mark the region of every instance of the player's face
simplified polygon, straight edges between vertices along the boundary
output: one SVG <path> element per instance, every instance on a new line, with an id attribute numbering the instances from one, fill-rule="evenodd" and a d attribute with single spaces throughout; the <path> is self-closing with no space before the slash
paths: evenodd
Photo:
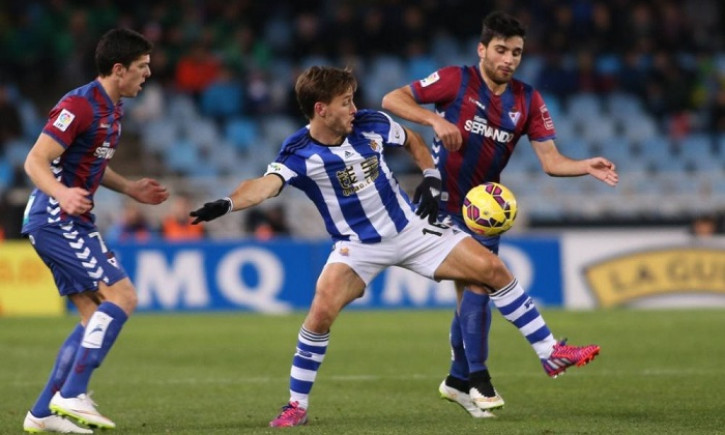
<path id="1" fill-rule="evenodd" d="M 353 100 L 353 92 L 351 88 L 348 91 L 341 95 L 336 96 L 330 103 L 326 105 L 325 111 L 323 117 L 326 126 L 334 133 L 341 136 L 345 136 L 352 131 L 352 123 L 357 110 Z"/>
<path id="2" fill-rule="evenodd" d="M 122 97 L 136 97 L 142 88 L 142 85 L 151 74 L 150 67 L 150 55 L 147 54 L 132 62 L 128 68 L 122 68 L 120 76 L 119 85 L 120 92 Z"/>
<path id="3" fill-rule="evenodd" d="M 514 36 L 506 39 L 502 38 L 494 38 L 489 42 L 488 47 L 479 42 L 478 49 L 478 53 L 481 60 L 480 64 L 482 72 L 487 78 L 497 84 L 504 84 L 509 82 L 520 63 L 523 51 L 524 39 L 518 36 Z"/>

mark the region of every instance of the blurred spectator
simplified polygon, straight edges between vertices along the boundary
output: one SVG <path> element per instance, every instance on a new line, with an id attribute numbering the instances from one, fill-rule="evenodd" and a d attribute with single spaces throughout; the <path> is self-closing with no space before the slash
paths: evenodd
<path id="1" fill-rule="evenodd" d="M 694 237 L 703 239 L 708 238 L 723 232 L 722 223 L 723 225 L 722 219 L 716 214 L 704 214 L 696 217 L 691 221 L 690 232 Z"/>
<path id="2" fill-rule="evenodd" d="M 128 100 L 127 109 L 129 114 L 130 120 L 136 124 L 143 125 L 151 121 L 159 119 L 164 115 L 166 108 L 164 98 L 164 91 L 158 81 L 152 80 L 144 84 L 144 92 L 134 100 Z"/>
<path id="3" fill-rule="evenodd" d="M 243 103 L 244 97 L 242 84 L 229 66 L 222 66 L 219 71 L 217 76 L 201 94 L 201 113 L 215 120 L 221 126 L 228 120 L 235 117 L 241 116 L 243 112 Z"/>
<path id="4" fill-rule="evenodd" d="M 174 197 L 169 211 L 162 221 L 161 226 L 161 232 L 164 239 L 168 241 L 186 241 L 199 240 L 205 238 L 205 230 L 203 225 L 192 225 L 189 214 L 192 209 L 190 198 L 182 194 Z"/>
<path id="5" fill-rule="evenodd" d="M 613 80 L 609 77 L 603 75 L 598 72 L 595 67 L 595 59 L 591 51 L 582 50 L 577 53 L 576 67 L 577 75 L 576 83 L 578 92 L 587 93 L 593 93 L 602 94 L 611 91 L 613 87 Z"/>
<path id="6" fill-rule="evenodd" d="M 107 231 L 105 237 L 110 242 L 135 242 L 142 243 L 150 241 L 154 238 L 154 231 L 147 218 L 143 212 L 139 204 L 128 200 L 124 204 L 120 220 L 112 224 Z"/>
<path id="7" fill-rule="evenodd" d="M 187 53 L 180 58 L 176 66 L 176 86 L 178 90 L 190 94 L 196 98 L 217 78 L 221 65 L 219 61 L 204 43 L 200 42 L 196 42 L 191 47 Z"/>
<path id="8" fill-rule="evenodd" d="M 639 52 L 630 47 L 621 57 L 622 62 L 617 78 L 617 83 L 620 90 L 627 93 L 643 98 L 646 94 L 646 88 L 647 76 L 643 64 L 642 57 Z"/>
<path id="9" fill-rule="evenodd" d="M 5 84 L 0 84 L 0 156 L 2 155 L 3 145 L 8 141 L 19 138 L 22 134 L 22 124 L 19 111 L 16 105 L 11 99 L 9 86 Z"/>
<path id="10" fill-rule="evenodd" d="M 725 133 L 725 79 L 716 94 L 709 114 L 709 126 L 714 133 L 721 134 Z M 722 149 L 721 152 L 725 152 L 725 149 Z"/>
<path id="11" fill-rule="evenodd" d="M 259 240 L 268 240 L 276 236 L 289 236 L 291 233 L 286 221 L 286 216 L 283 206 L 278 205 L 273 207 L 262 209 L 254 208 L 247 213 L 245 224 L 245 229 L 247 233 L 251 234 Z"/>
<path id="12" fill-rule="evenodd" d="M 545 60 L 544 67 L 541 69 L 536 81 L 536 85 L 541 91 L 553 94 L 563 100 L 575 91 L 577 82 L 577 75 L 563 60 L 562 55 L 556 52 L 550 52 L 545 55 Z"/>

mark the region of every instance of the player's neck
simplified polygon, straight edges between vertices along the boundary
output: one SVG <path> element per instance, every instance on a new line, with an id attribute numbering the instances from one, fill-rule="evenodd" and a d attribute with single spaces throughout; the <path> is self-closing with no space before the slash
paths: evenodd
<path id="1" fill-rule="evenodd" d="M 121 98 L 120 89 L 119 91 L 118 87 L 111 76 L 103 77 L 99 76 L 97 79 L 107 94 L 114 104 L 118 104 Z"/>
<path id="2" fill-rule="evenodd" d="M 508 83 L 499 84 L 490 79 L 482 68 L 479 65 L 479 71 L 486 85 L 491 92 L 495 95 L 499 95 L 503 94 L 507 87 Z"/>
<path id="3" fill-rule="evenodd" d="M 310 124 L 309 133 L 310 137 L 320 144 L 326 146 L 339 146 L 344 142 L 345 136 L 338 133 L 329 128 L 321 122 L 312 121 Z"/>

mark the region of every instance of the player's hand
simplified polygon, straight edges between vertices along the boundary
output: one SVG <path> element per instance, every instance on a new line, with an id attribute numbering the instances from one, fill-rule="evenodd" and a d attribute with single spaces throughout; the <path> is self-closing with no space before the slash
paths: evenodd
<path id="1" fill-rule="evenodd" d="M 128 193 L 128 195 L 135 199 L 136 201 L 147 204 L 159 204 L 165 201 L 169 196 L 168 190 L 156 180 L 148 178 L 142 178 L 131 183 Z"/>
<path id="2" fill-rule="evenodd" d="M 433 128 L 436 135 L 441 141 L 445 149 L 452 151 L 456 151 L 460 149 L 462 144 L 462 134 L 457 126 L 441 117 L 433 124 Z"/>
<path id="3" fill-rule="evenodd" d="M 233 204 L 230 198 L 224 198 L 211 202 L 205 203 L 204 206 L 194 211 L 190 212 L 190 216 L 195 218 L 192 222 L 192 224 L 197 224 L 204 221 L 210 221 L 231 212 L 233 207 Z"/>
<path id="4" fill-rule="evenodd" d="M 65 188 L 56 193 L 56 197 L 55 198 L 63 211 L 70 215 L 75 216 L 81 215 L 91 210 L 93 203 L 89 198 L 90 192 L 85 189 L 78 187 L 72 187 L 70 188 Z"/>
<path id="5" fill-rule="evenodd" d="M 602 157 L 596 157 L 587 160 L 589 166 L 588 171 L 589 174 L 611 186 L 616 186 L 618 182 L 618 175 L 616 171 L 616 166 L 610 161 Z"/>
<path id="6" fill-rule="evenodd" d="M 442 183 L 439 174 L 425 176 L 423 180 L 417 188 L 414 194 L 413 202 L 419 204 L 416 213 L 419 216 L 424 219 L 427 217 L 429 223 L 435 223 L 437 219 L 441 194 Z"/>

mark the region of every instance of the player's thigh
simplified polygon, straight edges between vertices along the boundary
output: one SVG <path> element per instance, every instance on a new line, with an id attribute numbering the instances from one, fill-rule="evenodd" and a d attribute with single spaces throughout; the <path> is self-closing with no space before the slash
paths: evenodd
<path id="1" fill-rule="evenodd" d="M 400 255 L 396 265 L 413 271 L 428 278 L 436 279 L 435 274 L 440 265 L 445 261 L 449 254 L 463 239 L 471 239 L 467 234 L 456 227 L 438 223 L 431 224 L 426 220 L 411 221 L 406 229 L 395 237 L 395 243 Z"/>
<path id="2" fill-rule="evenodd" d="M 494 289 L 499 289 L 510 283 L 513 278 L 500 258 L 472 238 L 466 238 L 454 247 L 435 272 L 435 279 L 453 279 L 464 283 L 481 284 Z"/>
<path id="3" fill-rule="evenodd" d="M 317 282 L 314 298 L 305 322 L 305 328 L 313 332 L 326 333 L 343 308 L 348 304 L 363 294 L 366 284 L 358 274 L 346 263 L 330 263 L 325 266 Z"/>
<path id="4" fill-rule="evenodd" d="M 461 215 L 447 214 L 442 214 L 442 220 L 447 224 L 454 225 L 463 231 L 467 232 L 473 238 L 495 254 L 498 254 L 500 241 L 500 235 L 492 236 L 487 236 L 474 233 L 466 226 L 462 216 Z"/>
<path id="5" fill-rule="evenodd" d="M 71 223 L 42 227 L 31 232 L 29 238 L 37 253 L 50 269 L 58 288 L 59 293 L 63 296 L 90 291 L 97 291 L 100 284 L 111 285 L 128 277 L 126 273 L 117 261 L 113 252 L 108 250 L 99 233 L 95 227 Z"/>

